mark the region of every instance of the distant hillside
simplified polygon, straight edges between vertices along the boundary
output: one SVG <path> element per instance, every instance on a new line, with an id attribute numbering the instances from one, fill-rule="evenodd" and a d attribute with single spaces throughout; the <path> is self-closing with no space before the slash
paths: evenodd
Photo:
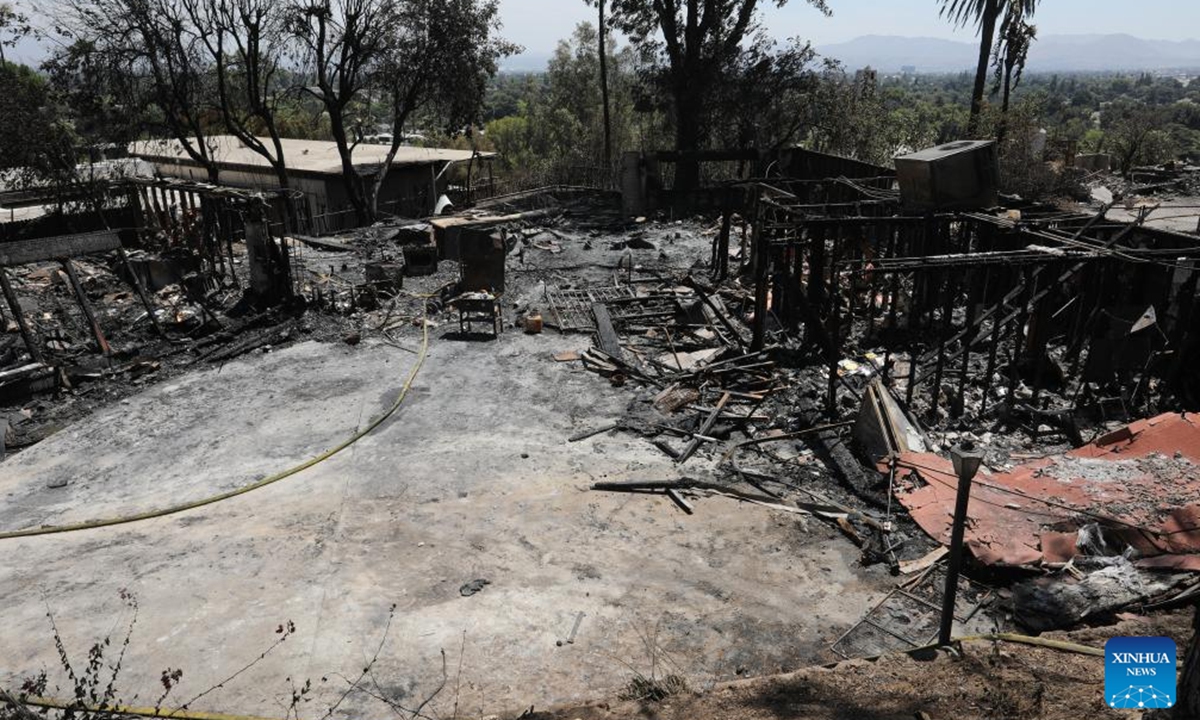
<path id="1" fill-rule="evenodd" d="M 1030 53 L 1029 70 L 1034 71 L 1095 71 L 1189 69 L 1200 70 L 1200 41 L 1192 40 L 1179 42 L 1146 40 L 1123 34 L 1110 35 L 1049 35 L 1038 39 Z M 906 67 L 915 67 L 918 72 L 953 72 L 973 70 L 977 61 L 978 44 L 930 38 L 912 38 L 892 36 L 865 36 L 845 43 L 824 45 L 817 48 L 823 55 L 837 59 L 852 69 L 868 66 L 886 72 L 900 71 Z"/>
<path id="2" fill-rule="evenodd" d="M 551 53 L 545 52 L 528 51 L 521 54 L 503 60 L 501 64 L 501 71 L 514 73 L 545 72 L 552 56 Z"/>

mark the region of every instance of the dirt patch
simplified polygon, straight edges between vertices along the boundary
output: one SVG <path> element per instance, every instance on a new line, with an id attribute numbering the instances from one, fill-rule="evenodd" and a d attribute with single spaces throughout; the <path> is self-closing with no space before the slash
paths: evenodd
<path id="1" fill-rule="evenodd" d="M 529 717 L 539 720 L 595 720 L 640 717 L 662 720 L 757 720 L 761 719 L 864 720 L 910 720 L 915 717 L 1044 720 L 1088 718 L 1127 718 L 1131 715 L 1103 708 L 1104 658 L 1007 643 L 966 642 L 961 657 L 939 652 L 924 660 L 902 655 L 885 657 L 875 661 L 855 660 L 828 667 L 811 668 L 785 675 L 734 682 L 674 695 L 654 704 L 608 699 L 582 706 L 537 713 Z M 1052 633 L 1045 636 L 1101 648 L 1110 637 L 1121 635 L 1173 637 L 1182 647 L 1190 637 L 1190 610 L 1152 618 L 1135 618 L 1110 627 L 1088 628 L 1068 633 Z"/>

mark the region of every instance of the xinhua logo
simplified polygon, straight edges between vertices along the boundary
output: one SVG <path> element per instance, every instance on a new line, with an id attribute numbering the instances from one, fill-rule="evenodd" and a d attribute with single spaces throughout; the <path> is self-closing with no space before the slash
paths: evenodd
<path id="1" fill-rule="evenodd" d="M 1119 637 L 1108 640 L 1105 647 L 1106 664 L 1105 673 L 1105 702 L 1109 707 L 1119 709 L 1136 709 L 1171 708 L 1176 700 L 1176 663 L 1177 647 L 1172 639 L 1164 637 Z"/>

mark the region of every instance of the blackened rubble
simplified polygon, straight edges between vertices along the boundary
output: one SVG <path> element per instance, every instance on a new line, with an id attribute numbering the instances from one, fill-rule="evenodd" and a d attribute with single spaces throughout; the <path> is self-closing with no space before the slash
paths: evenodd
<path id="1" fill-rule="evenodd" d="M 563 453 L 580 453 L 598 438 L 637 437 L 666 463 L 657 477 L 595 478 L 593 491 L 660 494 L 686 519 L 709 503 L 742 503 L 747 509 L 823 524 L 855 545 L 859 565 L 903 576 L 900 587 L 853 628 L 826 638 L 836 654 L 861 656 L 896 648 L 886 619 L 928 612 L 943 565 L 943 535 L 904 499 L 930 484 L 911 454 L 937 455 L 962 438 L 983 445 L 991 472 L 1012 471 L 1034 457 L 1051 456 L 1049 474 L 1079 463 L 1064 453 L 1139 419 L 1195 408 L 1198 339 L 1193 309 L 1197 288 L 1195 237 L 1154 226 L 1154 199 L 1133 203 L 1134 218 L 1113 219 L 1116 208 L 1034 204 L 981 192 L 914 207 L 892 169 L 812 156 L 798 166 L 822 169 L 828 176 L 782 175 L 717 184 L 683 198 L 640 181 L 626 195 L 574 188 L 546 188 L 480 202 L 467 211 L 421 221 L 398 219 L 328 237 L 276 231 L 270 225 L 206 223 L 201 214 L 149 212 L 127 262 L 112 248 L 71 260 L 109 348 L 106 353 L 83 311 L 65 306 L 74 283 L 50 261 L 7 268 L 30 342 L 10 318 L 1 378 L 31 399 L 8 406 L 10 448 L 27 447 L 88 412 L 160 378 L 313 337 L 352 346 L 375 340 L 415 355 L 424 331 L 439 342 L 492 342 L 503 353 L 509 333 L 558 333 L 580 339 L 573 351 L 558 346 L 524 360 L 586 370 L 629 396 L 624 412 L 581 416 L 563 440 Z M 964 629 L 1010 624 L 1017 601 L 1035 630 L 1106 618 L 1125 607 L 1175 603 L 1196 585 L 1186 562 L 1167 580 L 1153 581 L 1101 520 L 1035 529 L 1057 542 L 997 571 L 979 551 L 962 585 L 970 600 L 959 619 Z M 932 623 L 924 614 L 901 646 L 918 647 Z M 1066 506 L 1062 520 L 1078 520 L 1068 498 L 1033 498 Z M 1179 494 L 1150 485 L 1152 498 L 1171 503 Z M 221 202 L 260 203 L 265 199 L 236 193 Z M 154 185 L 139 190 L 143 199 L 168 189 Z M 1121 593 L 1104 592 L 1109 577 L 1117 578 Z M 638 175 L 652 166 L 626 163 Z"/>

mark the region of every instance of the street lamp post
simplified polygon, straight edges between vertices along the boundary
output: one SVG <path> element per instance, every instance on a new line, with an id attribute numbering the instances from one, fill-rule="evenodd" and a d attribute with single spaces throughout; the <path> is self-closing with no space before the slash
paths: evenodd
<path id="1" fill-rule="evenodd" d="M 939 645 L 946 646 L 951 642 L 958 581 L 962 560 L 964 535 L 972 480 L 982 463 L 983 453 L 969 440 L 951 448 L 951 456 L 958 482 L 955 511 L 953 521 L 939 638 Z"/>

